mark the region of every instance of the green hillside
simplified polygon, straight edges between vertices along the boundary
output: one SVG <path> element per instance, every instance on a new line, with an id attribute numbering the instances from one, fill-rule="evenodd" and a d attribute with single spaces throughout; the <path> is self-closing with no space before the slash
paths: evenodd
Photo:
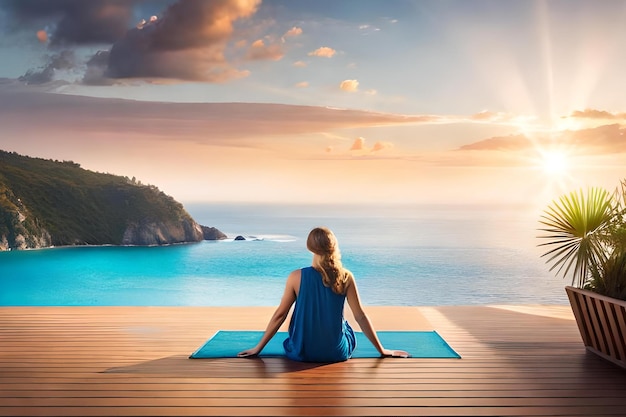
<path id="1" fill-rule="evenodd" d="M 56 161 L 22 156 L 17 154 L 0 151 L 0 244 L 8 248 L 22 248 L 69 245 L 136 244 L 162 244 L 203 240 L 202 229 L 184 209 L 182 205 L 153 186 L 143 185 L 129 178 L 85 170 L 72 161 Z"/>

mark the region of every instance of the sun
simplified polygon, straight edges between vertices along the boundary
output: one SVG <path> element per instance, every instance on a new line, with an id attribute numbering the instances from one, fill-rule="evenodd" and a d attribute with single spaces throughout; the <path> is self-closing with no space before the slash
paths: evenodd
<path id="1" fill-rule="evenodd" d="M 546 151 L 541 153 L 541 166 L 546 174 L 555 175 L 564 175 L 568 172 L 569 164 L 568 157 L 566 153 L 561 151 Z"/>

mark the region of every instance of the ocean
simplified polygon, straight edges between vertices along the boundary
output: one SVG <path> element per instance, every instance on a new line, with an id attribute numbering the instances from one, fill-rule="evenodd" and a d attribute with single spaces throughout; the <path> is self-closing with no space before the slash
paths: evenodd
<path id="1" fill-rule="evenodd" d="M 567 304 L 564 286 L 570 282 L 553 274 L 540 256 L 543 251 L 537 247 L 540 210 L 519 206 L 420 205 L 416 206 L 185 204 L 187 211 L 201 224 L 218 228 L 230 237 L 226 240 L 156 247 L 66 247 L 0 253 L 0 305 L 7 306 L 275 306 L 281 298 L 286 277 L 294 269 L 310 265 L 311 255 L 306 249 L 306 237 L 312 227 L 329 226 L 338 238 L 344 265 L 354 273 L 363 305 L 408 305 Z M 238 235 L 245 236 L 245 241 L 233 240 Z"/>

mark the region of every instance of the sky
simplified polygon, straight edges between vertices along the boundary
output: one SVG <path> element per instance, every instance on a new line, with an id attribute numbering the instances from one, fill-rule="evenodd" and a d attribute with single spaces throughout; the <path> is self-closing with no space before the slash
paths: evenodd
<path id="1" fill-rule="evenodd" d="M 626 153 L 626 94 L 626 1 L 567 0 L 563 1 L 411 0 L 169 0 L 0 0 L 0 149 L 46 159 L 71 160 L 90 170 L 132 177 L 159 188 L 181 202 L 416 204 L 531 204 L 539 207 L 567 192 L 596 185 L 613 190 L 625 176 Z"/>

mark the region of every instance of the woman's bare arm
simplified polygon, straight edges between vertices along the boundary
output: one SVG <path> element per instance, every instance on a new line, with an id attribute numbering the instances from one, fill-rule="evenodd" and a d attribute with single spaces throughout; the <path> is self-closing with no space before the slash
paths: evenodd
<path id="1" fill-rule="evenodd" d="M 384 357 L 392 356 L 397 357 L 408 357 L 409 353 L 401 350 L 392 350 L 384 348 L 377 335 L 373 325 L 362 307 L 357 287 L 354 278 L 351 278 L 347 288 L 346 297 L 351 310 L 362 331 L 374 346 L 380 354 Z"/>
<path id="2" fill-rule="evenodd" d="M 258 355 L 276 333 L 285 320 L 292 306 L 296 299 L 297 290 L 299 287 L 301 276 L 301 270 L 295 270 L 288 276 L 283 296 L 280 303 L 268 323 L 265 331 L 259 343 L 254 347 L 238 353 L 237 357 L 248 357 Z"/>

